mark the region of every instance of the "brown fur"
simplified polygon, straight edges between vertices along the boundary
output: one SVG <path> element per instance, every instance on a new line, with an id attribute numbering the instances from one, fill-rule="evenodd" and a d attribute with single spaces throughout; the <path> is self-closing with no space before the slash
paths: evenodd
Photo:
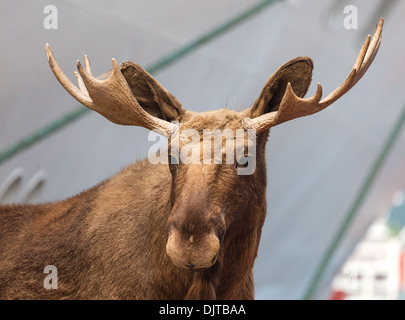
<path id="1" fill-rule="evenodd" d="M 152 165 L 146 160 L 135 163 L 116 175 L 83 193 L 61 202 L 29 206 L 17 205 L 0 207 L 0 298 L 7 299 L 254 299 L 254 290 L 252 270 L 257 253 L 266 212 L 266 174 L 265 147 L 269 130 L 257 136 L 256 169 L 253 175 L 237 176 L 234 164 L 180 165 L 169 170 L 169 165 Z M 308 58 L 299 58 L 279 70 L 269 81 L 253 108 L 240 113 L 224 109 L 200 114 L 183 110 L 177 100 L 148 75 L 142 76 L 145 71 L 127 63 L 123 72 L 134 94 L 146 110 L 164 119 L 177 118 L 181 124 L 180 129 L 240 129 L 244 118 L 249 115 L 273 111 L 288 82 L 297 83 L 299 95 L 304 95 L 311 81 L 312 63 Z M 183 254 L 189 254 L 192 260 L 214 263 L 210 268 L 198 269 L 175 266 L 166 252 L 168 236 L 175 232 L 177 241 L 173 249 L 181 261 Z M 45 276 L 43 270 L 46 265 L 55 265 L 58 270 L 58 290 L 45 290 L 43 284 Z M 220 241 L 220 250 L 215 249 L 212 239 Z M 135 77 L 139 81 L 138 85 L 133 85 Z M 212 249 L 210 256 L 204 253 Z"/>

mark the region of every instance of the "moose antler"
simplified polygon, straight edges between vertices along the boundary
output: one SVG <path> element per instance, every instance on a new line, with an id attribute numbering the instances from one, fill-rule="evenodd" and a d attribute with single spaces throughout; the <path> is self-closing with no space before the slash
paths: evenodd
<path id="1" fill-rule="evenodd" d="M 84 55 L 85 70 L 78 60 L 77 65 L 79 73 L 75 71 L 74 73 L 78 82 L 78 89 L 61 70 L 55 59 L 48 43 L 46 46 L 46 51 L 49 65 L 54 74 L 63 87 L 79 102 L 89 108 L 101 114 L 112 122 L 123 125 L 129 125 L 140 126 L 152 130 L 160 130 L 167 138 L 174 128 L 174 124 L 153 116 L 144 110 L 140 105 L 134 96 L 128 84 L 120 70 L 115 59 L 112 59 L 112 70 L 107 79 L 95 78 L 92 73 L 90 63 L 88 57 Z"/>
<path id="2" fill-rule="evenodd" d="M 269 129 L 269 128 L 289 120 L 313 114 L 326 108 L 345 94 L 361 79 L 373 61 L 378 51 L 381 41 L 381 37 L 383 25 L 382 17 L 377 25 L 375 33 L 372 39 L 368 36 L 362 48 L 350 73 L 341 86 L 336 89 L 321 101 L 322 95 L 322 86 L 318 83 L 317 91 L 313 97 L 307 99 L 299 98 L 294 92 L 290 82 L 287 86 L 279 107 L 277 111 L 264 114 L 255 118 L 245 118 L 242 123 L 246 129 L 254 129 L 259 133 Z"/>

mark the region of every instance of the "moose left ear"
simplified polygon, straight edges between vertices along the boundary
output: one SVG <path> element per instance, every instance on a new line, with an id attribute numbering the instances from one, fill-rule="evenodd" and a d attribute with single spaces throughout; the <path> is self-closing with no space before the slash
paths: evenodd
<path id="1" fill-rule="evenodd" d="M 312 78 L 313 64 L 312 59 L 308 57 L 298 57 L 292 60 L 291 60 L 279 68 L 267 81 L 259 97 L 250 109 L 250 118 L 255 118 L 269 112 L 277 111 L 287 88 L 288 83 L 290 83 L 295 94 L 300 98 L 304 97 L 311 83 Z"/>

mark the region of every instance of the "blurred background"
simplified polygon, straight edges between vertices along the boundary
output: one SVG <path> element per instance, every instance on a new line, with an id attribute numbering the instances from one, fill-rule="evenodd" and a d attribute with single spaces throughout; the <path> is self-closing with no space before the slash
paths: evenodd
<path id="1" fill-rule="evenodd" d="M 349 73 L 367 34 L 373 34 L 379 18 L 385 17 L 382 46 L 372 66 L 357 86 L 332 106 L 318 114 L 286 123 L 272 129 L 267 148 L 268 182 L 268 211 L 255 268 L 256 299 L 398 299 L 403 297 L 404 280 L 405 208 L 403 190 L 405 186 L 405 133 L 403 129 L 405 101 L 405 42 L 403 37 L 405 2 L 394 0 L 278 0 L 200 0 L 196 1 L 178 0 L 118 0 L 10 1 L 0 0 L 0 65 L 3 75 L 0 79 L 0 203 L 33 203 L 58 200 L 75 195 L 117 172 L 131 162 L 144 158 L 153 142 L 148 142 L 146 129 L 113 125 L 94 112 L 86 112 L 60 85 L 48 67 L 44 45 L 49 42 L 62 69 L 72 80 L 77 59 L 88 53 L 94 73 L 99 74 L 111 68 L 111 57 L 120 62 L 131 60 L 147 68 L 188 110 L 203 111 L 225 107 L 238 110 L 249 107 L 258 96 L 268 77 L 282 64 L 297 56 L 310 56 L 314 61 L 313 83 L 307 96 L 314 95 L 317 81 L 323 85 L 325 96 L 341 84 Z"/>

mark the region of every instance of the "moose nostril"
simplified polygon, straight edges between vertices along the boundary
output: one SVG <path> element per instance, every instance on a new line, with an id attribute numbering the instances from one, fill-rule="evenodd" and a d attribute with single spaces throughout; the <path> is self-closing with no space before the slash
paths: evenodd
<path id="1" fill-rule="evenodd" d="M 184 265 L 188 268 L 193 268 L 196 266 L 190 263 L 189 263 Z"/>

